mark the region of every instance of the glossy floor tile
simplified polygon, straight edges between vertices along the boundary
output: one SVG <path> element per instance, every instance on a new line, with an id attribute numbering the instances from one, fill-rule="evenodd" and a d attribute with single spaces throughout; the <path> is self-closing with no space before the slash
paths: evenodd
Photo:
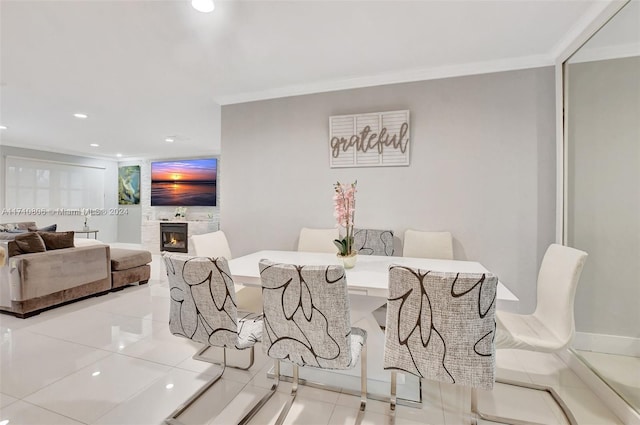
<path id="1" fill-rule="evenodd" d="M 165 417 L 221 370 L 218 365 L 192 359 L 192 355 L 201 348 L 198 344 L 171 335 L 168 326 L 168 287 L 159 257 L 154 256 L 150 283 L 57 308 L 25 320 L 0 314 L 0 425 L 90 424 L 113 425 L 161 425 Z M 497 377 L 551 385 L 566 399 L 581 425 L 622 424 L 562 361 L 555 356 L 514 350 L 498 350 L 497 357 Z M 245 371 L 227 367 L 223 377 L 179 418 L 186 425 L 233 424 L 268 391 L 274 381 L 266 376 L 273 363 L 257 345 L 254 366 Z M 424 381 L 423 386 L 423 407 L 418 409 L 399 405 L 396 416 L 396 425 L 459 425 L 469 423 L 470 390 L 457 386 Z M 353 424 L 358 413 L 360 400 L 357 396 L 302 386 L 285 423 L 305 425 Z M 557 406 L 544 394 L 497 384 L 494 390 L 480 393 L 480 409 L 488 413 L 497 413 L 548 424 L 565 424 Z M 277 392 L 250 423 L 256 425 L 273 424 L 290 395 L 291 383 L 281 382 Z M 362 424 L 368 425 L 389 423 L 388 403 L 369 399 Z M 227 358 L 232 364 L 242 365 L 248 362 L 248 351 L 238 352 L 230 351 Z M 214 349 L 204 354 L 213 362 L 222 360 L 222 350 Z M 386 384 L 370 382 L 370 388 L 386 391 Z"/>
<path id="2" fill-rule="evenodd" d="M 2 408 L 0 421 L 5 423 L 15 425 L 20 424 L 64 425 L 82 425 L 83 423 L 62 415 L 50 411 L 41 407 L 19 400 L 6 407 Z"/>
<path id="3" fill-rule="evenodd" d="M 108 351 L 101 350 L 48 336 L 33 333 L 23 330 L 12 332 L 8 331 L 2 334 L 4 341 L 0 348 L 0 392 L 21 399 L 109 355 Z"/>

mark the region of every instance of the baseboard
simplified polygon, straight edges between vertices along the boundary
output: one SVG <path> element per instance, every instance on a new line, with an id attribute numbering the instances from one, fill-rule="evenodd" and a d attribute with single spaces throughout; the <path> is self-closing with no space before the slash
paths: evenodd
<path id="1" fill-rule="evenodd" d="M 629 356 L 640 357 L 640 338 L 612 335 L 581 332 L 576 332 L 572 347 L 578 350 L 590 351 Z"/>
<path id="2" fill-rule="evenodd" d="M 557 354 L 568 366 L 571 370 L 575 372 L 578 376 L 621 421 L 626 425 L 640 425 L 640 415 L 586 365 L 570 350 L 565 350 Z"/>

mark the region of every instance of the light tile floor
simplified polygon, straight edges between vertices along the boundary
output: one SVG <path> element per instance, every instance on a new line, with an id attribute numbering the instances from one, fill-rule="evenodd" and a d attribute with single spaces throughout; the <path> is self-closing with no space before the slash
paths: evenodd
<path id="1" fill-rule="evenodd" d="M 168 288 L 159 257 L 154 257 L 151 280 L 148 284 L 63 306 L 25 320 L 0 314 L 0 425 L 74 424 L 157 425 L 180 404 L 218 371 L 218 367 L 190 358 L 200 347 L 188 340 L 173 337 L 168 330 Z M 500 350 L 497 356 L 498 376 L 552 385 L 560 391 L 580 423 L 586 425 L 621 424 L 616 418 L 563 362 L 554 356 L 514 350 Z M 247 371 L 227 369 L 222 379 L 179 418 L 186 424 L 230 424 L 238 420 L 249 405 L 259 399 L 272 384 L 266 375 L 271 363 L 258 347 L 254 366 Z M 470 402 L 468 390 L 453 385 L 424 382 L 424 406 L 420 409 L 398 406 L 397 425 L 440 424 L 455 425 L 468 423 L 467 410 Z M 285 423 L 306 425 L 353 424 L 358 411 L 359 397 L 306 387 L 302 387 Z M 550 398 L 532 391 L 497 385 L 493 391 L 480 393 L 480 409 L 489 413 L 507 415 L 548 424 L 565 424 L 562 414 Z M 282 383 L 278 392 L 253 420 L 251 424 L 273 424 L 286 399 L 291 384 Z M 369 400 L 363 424 L 385 424 L 388 420 L 388 404 Z"/>

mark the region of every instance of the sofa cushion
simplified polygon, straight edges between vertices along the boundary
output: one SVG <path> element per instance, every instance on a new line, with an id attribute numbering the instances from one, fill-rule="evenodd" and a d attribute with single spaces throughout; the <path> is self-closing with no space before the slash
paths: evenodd
<path id="1" fill-rule="evenodd" d="M 32 232 L 36 231 L 49 232 L 56 232 L 57 228 L 57 224 L 54 224 L 40 228 L 34 225 L 35 226 L 29 226 L 27 230 Z"/>
<path id="2" fill-rule="evenodd" d="M 2 227 L 3 228 L 7 229 L 4 231 L 17 230 L 25 230 L 25 231 L 29 228 L 27 227 L 36 226 L 36 222 L 15 222 L 13 223 L 4 223 L 0 224 L 0 231 L 2 231 Z"/>
<path id="3" fill-rule="evenodd" d="M 70 248 L 74 247 L 74 231 L 62 232 L 40 232 L 40 231 L 36 234 L 40 235 L 43 240 L 47 250 L 52 250 L 59 249 Z"/>
<path id="4" fill-rule="evenodd" d="M 111 270 L 125 270 L 151 263 L 152 259 L 150 251 L 116 248 L 111 248 Z"/>
<path id="5" fill-rule="evenodd" d="M 44 252 L 46 251 L 46 247 L 45 243 L 41 237 L 38 233 L 29 233 L 18 235 L 14 240 L 14 244 L 10 244 L 17 252 L 12 253 L 10 248 L 9 256 L 33 253 Z"/>

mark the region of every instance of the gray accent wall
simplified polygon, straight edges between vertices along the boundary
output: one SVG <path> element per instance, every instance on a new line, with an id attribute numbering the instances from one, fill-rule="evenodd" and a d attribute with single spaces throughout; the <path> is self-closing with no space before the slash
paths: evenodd
<path id="1" fill-rule="evenodd" d="M 356 226 L 394 230 L 400 244 L 405 229 L 453 232 L 455 258 L 479 261 L 498 276 L 521 300 L 519 311 L 530 311 L 534 308 L 537 271 L 545 250 L 555 237 L 555 139 L 554 74 L 553 67 L 532 69 L 348 90 L 222 106 L 222 168 L 225 178 L 221 182 L 221 228 L 226 232 L 234 256 L 264 249 L 295 250 L 300 227 L 334 227 L 332 196 L 334 183 L 358 180 Z M 409 109 L 411 114 L 411 164 L 407 167 L 329 169 L 329 116 Z"/>
<path id="2" fill-rule="evenodd" d="M 582 332 L 640 338 L 640 66 L 640 57 L 618 59 L 571 64 L 568 73 L 569 88 L 568 121 L 569 144 L 567 150 L 568 165 L 567 222 L 567 243 L 589 253 L 576 295 L 576 330 Z"/>

